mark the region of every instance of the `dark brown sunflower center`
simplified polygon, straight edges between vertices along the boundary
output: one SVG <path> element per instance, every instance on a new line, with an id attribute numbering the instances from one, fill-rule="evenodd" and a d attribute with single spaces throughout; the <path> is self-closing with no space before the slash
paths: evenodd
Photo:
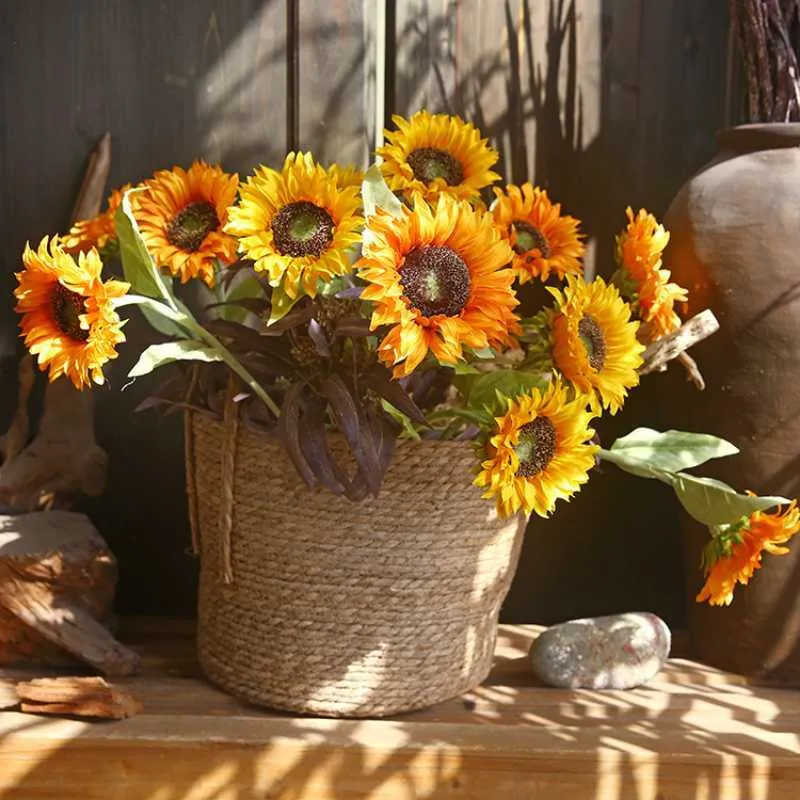
<path id="1" fill-rule="evenodd" d="M 51 302 L 54 319 L 61 332 L 76 341 L 86 341 L 89 337 L 89 331 L 81 328 L 80 315 L 85 313 L 84 297 L 66 288 L 59 283 L 55 287 L 51 298 Z"/>
<path id="2" fill-rule="evenodd" d="M 415 178 L 427 184 L 431 183 L 435 178 L 443 178 L 449 186 L 453 186 L 462 183 L 464 178 L 462 165 L 447 151 L 437 148 L 424 147 L 415 149 L 408 155 L 407 160 L 413 171 Z"/>
<path id="3" fill-rule="evenodd" d="M 318 257 L 326 250 L 333 238 L 334 222 L 330 214 L 324 209 L 308 201 L 300 201 L 284 205 L 273 218 L 271 226 L 275 247 L 281 255 L 296 257 L 309 256 Z"/>
<path id="4" fill-rule="evenodd" d="M 519 465 L 516 474 L 522 477 L 531 477 L 536 475 L 546 468 L 556 453 L 557 436 L 555 427 L 548 417 L 538 417 L 532 421 L 522 426 L 519 431 L 519 436 L 515 451 L 519 459 Z"/>
<path id="5" fill-rule="evenodd" d="M 170 222 L 167 227 L 166 236 L 167 240 L 176 247 L 189 252 L 195 252 L 200 248 L 207 235 L 219 228 L 219 220 L 213 206 L 205 201 L 191 203 L 183 208 Z"/>
<path id="6" fill-rule="evenodd" d="M 467 303 L 471 284 L 469 270 L 462 258 L 455 251 L 445 246 L 427 245 L 412 250 L 406 255 L 404 264 L 400 269 L 400 280 L 405 296 L 413 307 L 426 317 L 441 315 L 452 317 L 458 315 Z"/>
<path id="7" fill-rule="evenodd" d="M 540 250 L 541 257 L 546 258 L 550 257 L 551 253 L 550 247 L 546 238 L 539 229 L 527 222 L 522 220 L 515 220 L 512 224 L 514 228 L 516 241 L 514 247 L 515 251 L 521 254 L 536 249 Z"/>
<path id="8" fill-rule="evenodd" d="M 604 335 L 597 321 L 592 316 L 584 316 L 580 321 L 578 325 L 578 334 L 585 348 L 590 366 L 597 371 L 601 371 L 605 363 L 606 355 L 606 344 Z"/>

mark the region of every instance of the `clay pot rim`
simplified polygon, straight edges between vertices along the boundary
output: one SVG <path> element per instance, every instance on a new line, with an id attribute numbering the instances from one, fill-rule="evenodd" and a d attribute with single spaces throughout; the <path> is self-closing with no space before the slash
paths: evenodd
<path id="1" fill-rule="evenodd" d="M 768 123 L 753 123 L 741 125 L 719 131 L 716 135 L 717 147 L 721 150 L 737 152 L 749 152 L 761 150 L 788 148 L 800 146 L 800 123 Z"/>

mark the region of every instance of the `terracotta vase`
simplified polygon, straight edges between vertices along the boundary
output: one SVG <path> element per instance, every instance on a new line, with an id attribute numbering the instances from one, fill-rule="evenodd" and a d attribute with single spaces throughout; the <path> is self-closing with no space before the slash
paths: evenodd
<path id="1" fill-rule="evenodd" d="M 670 398 L 669 421 L 673 426 L 716 434 L 739 446 L 741 454 L 709 464 L 706 471 L 742 490 L 796 497 L 800 488 L 800 124 L 758 124 L 729 129 L 718 134 L 718 155 L 682 187 L 664 218 L 672 237 L 664 260 L 677 282 L 690 289 L 688 316 L 710 307 L 719 319 L 722 330 L 692 349 L 707 382 L 706 391 L 697 393 L 677 375 Z M 800 542 L 796 542 L 788 556 L 767 556 L 748 587 L 739 587 L 730 607 L 711 607 L 693 602 L 703 580 L 699 564 L 702 547 L 708 540 L 708 531 L 688 518 L 684 528 L 691 639 L 695 657 L 718 666 L 786 685 L 800 685 Z"/>

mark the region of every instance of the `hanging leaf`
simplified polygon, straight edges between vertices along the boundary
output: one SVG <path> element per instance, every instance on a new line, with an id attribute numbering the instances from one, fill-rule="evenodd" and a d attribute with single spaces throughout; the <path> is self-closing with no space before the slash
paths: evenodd
<path id="1" fill-rule="evenodd" d="M 357 448 L 360 440 L 361 430 L 358 407 L 354 398 L 341 376 L 335 373 L 323 379 L 321 386 L 323 392 L 330 402 L 330 406 L 335 420 L 340 430 L 344 435 L 352 449 Z"/>
<path id="2" fill-rule="evenodd" d="M 401 215 L 404 206 L 388 187 L 378 166 L 374 164 L 366 171 L 362 185 L 362 198 L 365 215 L 367 217 L 374 215 L 379 207 L 380 208 L 394 215 Z"/>
<path id="3" fill-rule="evenodd" d="M 308 327 L 308 333 L 311 340 L 318 355 L 324 358 L 330 358 L 331 354 L 330 345 L 321 325 L 317 320 L 312 318 L 309 322 Z"/>
<path id="4" fill-rule="evenodd" d="M 157 368 L 176 361 L 200 361 L 208 363 L 222 360 L 221 355 L 211 347 L 192 340 L 181 340 L 172 342 L 151 345 L 142 352 L 137 362 L 129 372 L 128 377 L 133 378 L 140 377 L 149 373 Z"/>
<path id="5" fill-rule="evenodd" d="M 419 442 L 421 439 L 420 435 L 409 418 L 386 400 L 381 398 L 381 406 L 385 414 L 389 416 L 400 426 L 401 432 L 405 437 Z"/>
<path id="6" fill-rule="evenodd" d="M 775 506 L 790 503 L 787 498 L 772 496 L 762 497 L 740 494 L 723 482 L 710 478 L 692 476 L 685 473 L 678 473 L 670 477 L 670 482 L 674 489 L 679 500 L 688 513 L 698 521 L 708 526 L 713 526 L 732 523 L 759 510 L 764 510 Z"/>
<path id="7" fill-rule="evenodd" d="M 398 382 L 391 377 L 391 373 L 385 368 L 379 365 L 362 375 L 361 380 L 364 386 L 374 392 L 411 420 L 421 425 L 427 424 L 423 413 L 411 397 Z"/>
<path id="8" fill-rule="evenodd" d="M 314 488 L 317 484 L 317 480 L 303 452 L 300 437 L 300 427 L 302 408 L 305 397 L 305 383 L 294 383 L 286 392 L 278 421 L 277 431 L 285 446 L 286 451 L 299 474 L 310 488 Z"/>
<path id="9" fill-rule="evenodd" d="M 486 409 L 494 416 L 499 416 L 505 413 L 507 405 L 506 400 L 515 398 L 536 388 L 543 390 L 547 385 L 547 380 L 538 374 L 523 372 L 507 369 L 489 372 L 482 375 L 473 382 L 469 391 L 467 405 L 474 409 Z"/>
<path id="10" fill-rule="evenodd" d="M 137 223 L 130 207 L 130 195 L 133 190 L 129 190 L 124 195 L 115 217 L 115 223 L 123 271 L 125 279 L 131 286 L 131 293 L 161 300 L 169 297 L 174 301 L 171 284 L 160 275 L 140 235 Z M 163 335 L 183 338 L 187 336 L 186 331 L 178 324 L 153 311 L 150 306 L 142 304 L 140 309 L 150 325 Z"/>
<path id="11" fill-rule="evenodd" d="M 327 403 L 318 398 L 309 403 L 308 408 L 302 419 L 302 426 L 300 430 L 300 442 L 302 450 L 308 464 L 321 484 L 335 494 L 345 494 L 349 485 L 349 480 L 344 472 L 336 463 L 329 449 L 325 424 Z"/>
<path id="12" fill-rule="evenodd" d="M 615 463 L 619 464 L 621 460 L 640 464 L 644 463 L 653 467 L 669 471 L 676 472 L 695 467 L 712 459 L 733 455 L 739 452 L 735 446 L 723 439 L 706 434 L 700 434 L 671 430 L 661 432 L 642 427 L 617 440 L 611 447 L 611 451 L 616 457 Z"/>

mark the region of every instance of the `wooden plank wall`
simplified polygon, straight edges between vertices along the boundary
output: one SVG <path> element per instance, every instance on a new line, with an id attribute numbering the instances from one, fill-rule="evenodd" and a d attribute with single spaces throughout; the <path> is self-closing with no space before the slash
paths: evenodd
<path id="1" fill-rule="evenodd" d="M 310 149 L 322 160 L 366 164 L 374 135 L 376 3 L 369 0 L 30 0 L 0 4 L 0 423 L 8 419 L 14 395 L 15 324 L 10 293 L 24 242 L 64 228 L 89 148 L 105 129 L 114 136 L 113 186 L 147 177 L 155 167 L 186 164 L 199 155 L 245 173 L 260 161 L 277 167 L 289 145 Z M 387 0 L 386 112 L 409 114 L 421 107 L 461 114 L 478 124 L 502 152 L 502 173 L 510 180 L 535 179 L 585 223 L 593 268 L 608 273 L 613 239 L 629 203 L 662 212 L 678 187 L 713 151 L 713 132 L 724 124 L 728 19 L 724 0 Z M 605 473 L 551 522 L 534 524 L 506 613 L 511 620 L 540 621 L 620 609 L 649 608 L 681 623 L 681 562 L 673 503 L 659 488 Z M 86 505 L 121 561 L 120 610 L 144 613 L 187 614 L 193 611 L 196 564 L 184 553 L 188 540 L 178 420 L 131 413 L 148 388 L 145 380 L 119 393 L 133 356 L 131 347 L 112 369 L 110 391 L 97 392 L 98 435 L 112 456 L 107 496 Z M 652 418 L 659 404 L 657 377 L 606 430 L 609 437 Z M 143 325 L 131 324 L 129 335 L 139 345 L 148 335 Z"/>

